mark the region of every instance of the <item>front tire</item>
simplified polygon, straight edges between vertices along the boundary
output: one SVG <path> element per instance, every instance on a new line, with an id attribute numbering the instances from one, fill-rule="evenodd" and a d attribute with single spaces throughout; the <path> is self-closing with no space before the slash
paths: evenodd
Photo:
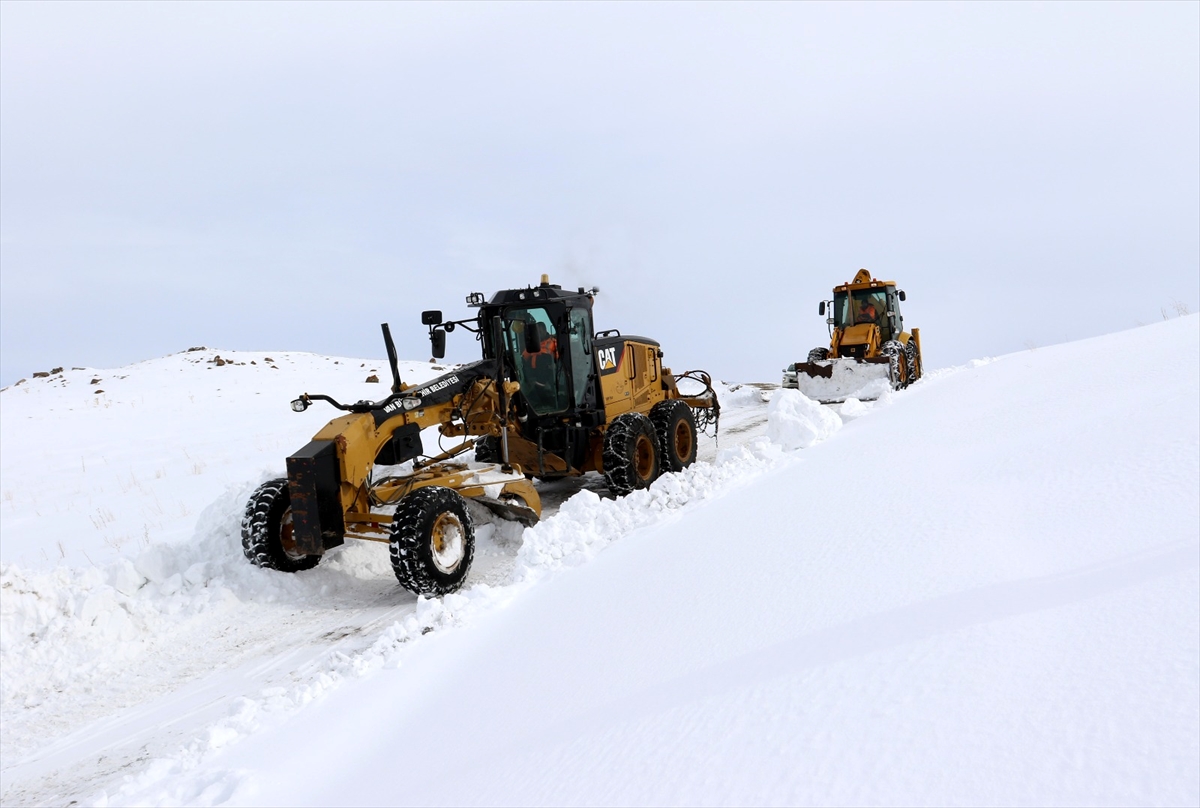
<path id="1" fill-rule="evenodd" d="M 828 359 L 830 349 L 822 347 L 810 350 L 807 361 L 811 363 Z"/>
<path id="2" fill-rule="evenodd" d="M 910 338 L 904 347 L 904 351 L 908 368 L 908 379 L 909 383 L 918 379 L 922 376 L 923 369 L 920 364 L 920 357 L 914 340 Z"/>
<path id="3" fill-rule="evenodd" d="M 242 543 L 244 556 L 256 566 L 290 573 L 310 569 L 319 563 L 321 555 L 308 555 L 297 551 L 293 534 L 289 487 L 286 477 L 263 483 L 253 494 L 247 504 L 242 521 Z"/>
<path id="4" fill-rule="evenodd" d="M 630 412 L 617 417 L 609 426 L 604 435 L 603 448 L 603 471 L 608 488 L 615 496 L 623 496 L 635 490 L 648 488 L 661 473 L 661 455 L 658 439 L 654 426 L 645 414 Z"/>
<path id="5" fill-rule="evenodd" d="M 459 590 L 465 580 L 473 559 L 474 545 L 473 525 L 462 497 L 452 489 L 438 486 L 428 486 L 416 490 L 404 497 L 397 508 L 391 528 L 390 553 L 393 570 L 400 584 L 413 593 L 429 597 L 441 596 Z"/>
<path id="6" fill-rule="evenodd" d="M 697 451 L 697 433 L 694 416 L 690 407 L 685 403 L 677 399 L 670 399 L 658 403 L 651 409 L 649 417 L 654 427 L 662 453 L 662 471 L 678 472 L 695 462 Z"/>

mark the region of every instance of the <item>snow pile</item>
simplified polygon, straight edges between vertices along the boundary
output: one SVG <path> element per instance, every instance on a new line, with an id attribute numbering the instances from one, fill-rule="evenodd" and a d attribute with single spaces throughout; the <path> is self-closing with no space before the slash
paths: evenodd
<path id="1" fill-rule="evenodd" d="M 868 406 L 856 397 L 849 397 L 838 407 L 838 414 L 842 421 L 844 422 L 861 417 L 869 412 Z"/>
<path id="2" fill-rule="evenodd" d="M 784 458 L 779 449 L 761 437 L 745 445 L 721 451 L 716 463 L 698 463 L 678 473 L 664 474 L 647 489 L 636 491 L 617 500 L 603 499 L 590 491 L 581 491 L 566 502 L 555 516 L 525 531 L 515 576 L 517 582 L 536 580 L 549 572 L 586 563 L 612 542 L 667 520 L 684 507 L 723 495 L 750 482 L 779 463 Z"/>
<path id="3" fill-rule="evenodd" d="M 796 389 L 782 389 L 771 400 L 768 411 L 769 423 L 767 434 L 770 440 L 786 450 L 795 450 L 808 448 L 820 441 L 827 439 L 841 427 L 842 421 L 838 414 L 807 397 Z"/>
<path id="4" fill-rule="evenodd" d="M 638 530 L 662 523 L 687 506 L 719 497 L 750 483 L 768 471 L 788 462 L 787 454 L 810 447 L 831 437 L 843 425 L 839 414 L 793 390 L 773 390 L 768 403 L 766 435 L 720 451 L 714 463 L 700 462 L 678 473 L 665 474 L 645 490 L 636 491 L 615 501 L 601 498 L 591 491 L 582 491 L 566 502 L 554 518 L 527 530 L 518 556 L 517 581 L 536 579 L 549 572 L 586 563 L 609 544 Z M 762 402 L 764 392 L 751 385 L 718 386 L 722 407 L 733 409 Z M 856 416 L 867 413 L 866 405 L 856 401 Z"/>
<path id="5" fill-rule="evenodd" d="M 873 400 L 887 394 L 891 389 L 887 363 L 859 362 L 851 359 L 819 360 L 814 364 L 834 368 L 830 377 L 798 372 L 797 380 L 800 388 L 807 395 L 819 401 L 838 402 L 852 396 L 862 400 Z"/>

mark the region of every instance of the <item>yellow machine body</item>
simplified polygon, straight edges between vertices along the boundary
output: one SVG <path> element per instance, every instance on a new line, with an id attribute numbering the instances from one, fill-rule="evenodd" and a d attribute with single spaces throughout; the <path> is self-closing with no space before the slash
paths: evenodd
<path id="1" fill-rule="evenodd" d="M 830 330 L 830 347 L 813 349 L 806 362 L 795 363 L 785 377 L 785 385 L 795 386 L 807 395 L 824 403 L 834 403 L 852 396 L 866 399 L 875 398 L 884 390 L 904 388 L 923 374 L 919 329 L 905 330 L 899 304 L 907 298 L 894 281 L 875 279 L 866 269 L 860 269 L 851 281 L 833 288 L 833 300 L 821 302 L 820 313 L 826 314 Z"/>
<path id="2" fill-rule="evenodd" d="M 673 372 L 662 367 L 662 350 L 654 340 L 611 332 L 585 333 L 579 324 L 590 325 L 591 293 L 566 293 L 544 281 L 540 287 L 502 292 L 481 308 L 477 330 L 484 344 L 484 358 L 422 385 L 406 385 L 396 378 L 391 396 L 380 402 L 361 402 L 346 408 L 325 396 L 304 394 L 292 406 L 303 409 L 319 398 L 355 412 L 332 419 L 303 449 L 288 458 L 293 551 L 314 556 L 342 543 L 345 536 L 387 541 L 394 506 L 412 491 L 431 486 L 448 488 L 505 516 L 531 524 L 541 517 L 540 497 L 528 477 L 555 477 L 605 471 L 604 442 L 608 426 L 625 413 L 650 414 L 656 404 L 674 398 L 714 419 L 719 408 L 708 375 L 695 370 L 684 375 L 703 384 L 706 391 L 697 396 L 681 396 Z M 584 402 L 556 414 L 536 411 L 536 397 L 522 389 L 519 378 L 524 371 L 529 384 L 545 381 L 532 375 L 540 356 L 544 365 L 555 366 L 547 351 L 552 345 L 555 358 L 571 349 L 576 361 L 588 365 L 558 375 L 586 381 L 586 387 L 572 399 Z M 562 311 L 554 335 L 524 343 L 524 325 L 539 321 L 518 319 L 531 310 L 540 314 L 556 303 Z M 442 436 L 463 439 L 451 449 L 432 457 L 425 455 L 419 432 L 435 425 Z M 552 301 L 542 308 L 525 299 L 527 295 Z M 476 458 L 469 462 L 458 457 L 475 446 Z M 494 462 L 480 461 L 481 449 L 492 452 Z M 569 432 L 563 451 L 552 442 Z M 448 330 L 467 321 L 454 324 L 436 323 L 436 328 Z M 395 356 L 385 327 L 390 357 Z"/>

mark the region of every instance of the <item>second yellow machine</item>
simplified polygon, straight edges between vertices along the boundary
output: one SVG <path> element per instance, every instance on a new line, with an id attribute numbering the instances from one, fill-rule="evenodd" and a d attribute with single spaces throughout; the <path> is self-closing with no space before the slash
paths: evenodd
<path id="1" fill-rule="evenodd" d="M 811 349 L 806 361 L 790 365 L 784 372 L 783 386 L 798 389 L 807 396 L 823 403 L 841 402 L 852 396 L 865 400 L 878 397 L 886 388 L 901 389 L 921 377 L 923 369 L 919 329 L 905 330 L 899 304 L 907 298 L 893 281 L 877 280 L 865 269 L 860 269 L 852 280 L 833 288 L 833 299 L 819 303 L 819 314 L 826 315 L 830 333 L 830 346 Z"/>
<path id="2" fill-rule="evenodd" d="M 263 483 L 249 500 L 241 523 L 244 556 L 258 566 L 294 573 L 317 565 L 323 553 L 352 537 L 389 543 L 392 566 L 400 583 L 417 594 L 436 596 L 457 590 L 465 579 L 473 557 L 474 533 L 468 501 L 530 525 L 541 516 L 540 498 L 529 478 L 547 479 L 598 471 L 616 496 L 649 486 L 663 471 L 678 471 L 695 461 L 698 430 L 716 422 L 720 409 L 708 374 L 697 370 L 677 375 L 662 366 L 663 351 L 655 340 L 592 329 L 593 290 L 567 291 L 543 278 L 538 286 L 501 291 L 487 301 L 477 292 L 466 298 L 476 317 L 445 322 L 440 311 L 424 311 L 435 358 L 444 356 L 446 334 L 460 327 L 477 335 L 484 357 L 419 386 L 400 381 L 396 352 L 386 323 L 382 328 L 393 379 L 391 394 L 380 401 L 343 404 L 326 395 L 304 393 L 291 404 L 299 412 L 318 399 L 348 413 L 329 422 L 310 442 L 287 459 L 287 477 Z M 452 448 L 432 456 L 425 453 L 421 431 L 436 426 L 441 436 L 464 439 Z M 682 395 L 676 382 L 686 378 L 697 393 Z M 474 447 L 474 463 L 459 457 Z"/>

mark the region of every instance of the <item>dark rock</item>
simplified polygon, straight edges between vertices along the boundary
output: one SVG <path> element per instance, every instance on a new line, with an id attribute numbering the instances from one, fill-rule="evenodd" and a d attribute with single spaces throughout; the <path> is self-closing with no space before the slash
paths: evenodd
<path id="1" fill-rule="evenodd" d="M 99 378 L 93 378 L 90 383 L 91 384 L 97 384 L 102 380 Z"/>
<path id="2" fill-rule="evenodd" d="M 33 375 L 34 378 L 48 378 L 51 374 L 47 372 L 34 372 Z"/>
<path id="3" fill-rule="evenodd" d="M 371 374 L 364 380 L 368 383 L 378 383 L 379 379 L 377 375 Z"/>

